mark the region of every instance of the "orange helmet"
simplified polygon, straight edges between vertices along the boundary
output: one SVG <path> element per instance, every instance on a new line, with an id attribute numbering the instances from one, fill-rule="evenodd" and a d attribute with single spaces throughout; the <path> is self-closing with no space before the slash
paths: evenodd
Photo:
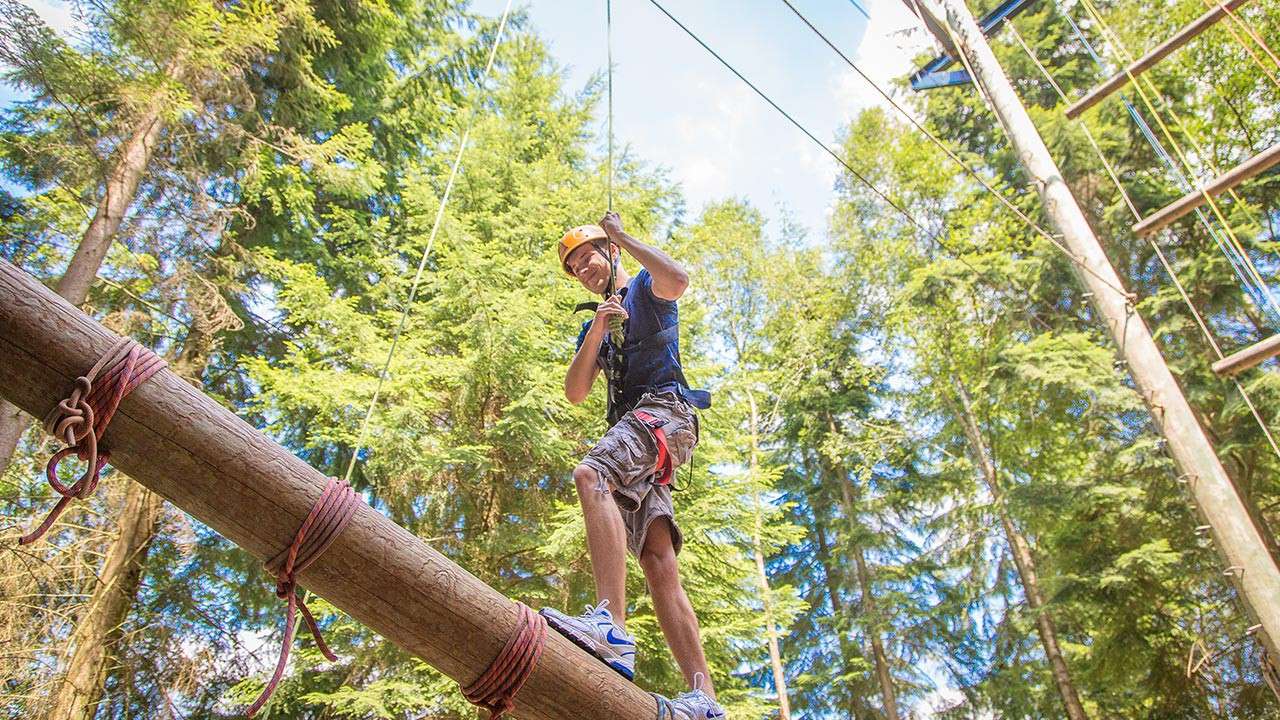
<path id="1" fill-rule="evenodd" d="M 600 240 L 607 240 L 607 234 L 599 225 L 583 225 L 568 230 L 560 240 L 558 244 L 559 257 L 562 267 L 567 274 L 573 275 L 566 263 L 568 255 L 575 249 L 583 244 Z"/>

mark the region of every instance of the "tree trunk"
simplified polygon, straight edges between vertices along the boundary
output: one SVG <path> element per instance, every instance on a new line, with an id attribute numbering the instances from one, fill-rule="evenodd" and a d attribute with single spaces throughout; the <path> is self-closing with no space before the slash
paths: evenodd
<path id="1" fill-rule="evenodd" d="M 754 525 L 752 540 L 758 580 L 762 595 L 766 628 L 766 634 L 775 688 L 778 698 L 780 720 L 790 720 L 790 707 L 785 674 L 780 651 L 778 635 L 775 625 L 771 592 L 766 571 L 762 540 L 763 530 L 763 517 L 760 494 L 757 485 L 759 466 L 759 416 L 754 394 L 747 391 L 750 410 L 750 433 L 751 443 L 749 461 L 749 469 L 752 486 Z"/>
<path id="2" fill-rule="evenodd" d="M 861 544 L 852 541 L 857 532 L 852 485 L 844 471 L 839 471 L 834 473 L 840 485 L 842 504 L 849 527 L 851 538 L 850 544 L 855 561 L 864 614 L 869 618 L 869 630 L 867 634 L 870 638 L 878 683 L 881 689 L 883 710 L 887 720 L 899 720 L 895 690 L 887 656 L 879 631 L 879 614 L 871 588 L 870 578 Z M 828 430 L 834 435 L 840 432 L 833 417 L 827 415 Z"/>
<path id="3" fill-rule="evenodd" d="M 108 551 L 91 598 L 70 640 L 73 650 L 60 686 L 43 717 L 49 720 L 76 720 L 93 718 L 102 696 L 104 683 L 122 627 L 139 589 L 143 568 L 160 520 L 164 500 L 141 485 L 121 477 L 126 486 L 124 507 L 118 519 L 119 532 Z"/>
<path id="4" fill-rule="evenodd" d="M 127 486 L 124 506 L 120 515 L 112 521 L 118 525 L 119 533 L 109 549 L 87 610 L 81 616 L 72 637 L 72 652 L 62 684 L 45 718 L 49 720 L 93 718 L 102 697 L 109 672 L 120 656 L 120 631 L 136 600 L 143 576 L 142 572 L 153 541 L 158 533 L 163 509 L 163 498 L 137 483 L 122 477 Z M 217 341 L 217 327 L 211 324 L 206 309 L 191 302 L 192 319 L 189 333 L 180 351 L 170 359 L 170 369 L 197 388 Z"/>
<path id="5" fill-rule="evenodd" d="M 952 380 L 959 396 L 963 423 L 972 455 L 984 482 L 991 494 L 1010 548 L 1028 605 L 1035 617 L 1037 629 L 1045 654 L 1049 661 L 1052 674 L 1070 720 L 1087 720 L 1087 716 L 1069 674 L 1068 667 L 1058 642 L 1056 627 L 1052 614 L 1046 607 L 1046 603 L 1039 581 L 1034 558 L 1029 543 L 1011 519 L 988 448 L 982 438 L 967 390 L 959 377 L 952 376 Z"/>
<path id="6" fill-rule="evenodd" d="M 103 196 L 64 274 L 55 287 L 56 292 L 75 306 L 82 305 L 129 207 L 133 201 L 164 124 L 161 114 L 165 94 L 160 94 L 134 124 L 132 131 L 121 146 L 106 180 Z M 7 401 L 0 399 L 0 475 L 6 470 L 29 421 L 28 417 Z"/>
<path id="7" fill-rule="evenodd" d="M 855 545 L 853 552 L 862 599 L 863 611 L 870 621 L 869 635 L 876 671 L 877 679 L 881 689 L 884 713 L 887 720 L 899 720 L 895 690 L 887 656 L 879 631 L 879 613 L 872 590 L 863 548 L 859 545 Z M 842 496 L 852 531 L 853 521 L 852 517 L 853 499 L 847 478 L 841 477 Z"/>
<path id="8" fill-rule="evenodd" d="M 816 517 L 814 528 L 816 544 L 815 552 L 821 565 L 827 591 L 833 614 L 841 621 L 848 618 L 850 612 L 839 593 L 839 584 L 833 574 L 833 566 L 830 559 L 830 548 L 822 518 Z M 854 660 L 854 655 L 850 646 L 848 634 L 837 628 L 842 664 L 840 669 L 842 675 L 847 674 Z M 849 704 L 847 708 L 848 718 L 859 718 L 857 699 L 854 692 L 848 692 Z"/>

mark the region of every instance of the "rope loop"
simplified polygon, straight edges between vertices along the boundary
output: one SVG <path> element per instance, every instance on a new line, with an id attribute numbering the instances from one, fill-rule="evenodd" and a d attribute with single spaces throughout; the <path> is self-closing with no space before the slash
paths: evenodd
<path id="1" fill-rule="evenodd" d="M 331 476 L 324 489 L 296 534 L 290 546 L 266 562 L 265 567 L 278 578 L 275 591 L 277 597 L 287 602 L 282 649 L 272 677 L 262 692 L 246 713 L 250 718 L 267 703 L 283 677 L 287 664 L 294 635 L 297 615 L 299 610 L 318 648 L 330 662 L 338 660 L 323 638 L 318 624 L 305 602 L 298 594 L 297 576 L 317 560 L 332 544 L 354 515 L 361 501 L 349 484 Z"/>
<path id="2" fill-rule="evenodd" d="M 490 711 L 490 720 L 496 720 L 515 709 L 515 698 L 530 677 L 542 654 L 545 644 L 547 624 L 545 618 L 524 604 L 516 602 L 519 621 L 517 628 L 493 662 L 477 680 L 462 689 L 464 696 L 469 702 Z"/>
<path id="3" fill-rule="evenodd" d="M 45 430 L 68 445 L 52 456 L 46 465 L 45 476 L 49 486 L 62 497 L 36 528 L 18 539 L 21 545 L 33 543 L 46 533 L 73 499 L 86 499 L 95 492 L 103 469 L 111 454 L 102 444 L 102 436 L 124 397 L 165 366 L 165 362 L 153 353 L 129 338 L 122 338 L 84 375 L 76 378 L 72 391 L 51 410 L 44 423 Z M 86 464 L 85 472 L 74 482 L 67 486 L 57 475 L 60 461 L 73 454 Z"/>

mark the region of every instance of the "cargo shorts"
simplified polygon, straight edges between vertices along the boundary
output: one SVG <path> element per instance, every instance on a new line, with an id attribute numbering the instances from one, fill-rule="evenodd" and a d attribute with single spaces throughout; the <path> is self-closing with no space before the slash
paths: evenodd
<path id="1" fill-rule="evenodd" d="M 673 470 L 688 462 L 698 441 L 698 421 L 692 408 L 674 393 L 647 394 L 643 395 L 632 411 L 625 414 L 598 442 L 580 463 L 593 469 L 606 484 L 621 512 L 626 531 L 628 548 L 638 559 L 641 555 L 648 531 L 654 522 L 664 518 L 670 523 L 674 550 L 678 554 L 684 542 L 675 518 L 670 485 L 656 484 L 655 470 L 658 454 L 657 442 L 652 430 L 634 414 L 637 409 L 666 422 L 663 426 Z"/>

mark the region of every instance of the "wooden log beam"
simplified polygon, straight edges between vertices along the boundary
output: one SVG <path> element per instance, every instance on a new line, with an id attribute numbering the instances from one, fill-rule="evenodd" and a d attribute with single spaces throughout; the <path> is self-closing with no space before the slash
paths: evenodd
<path id="1" fill-rule="evenodd" d="M 1228 11 L 1234 10 L 1250 0 L 1230 0 L 1224 4 L 1220 2 L 1214 7 L 1183 28 L 1176 34 L 1092 90 L 1067 108 L 1066 116 L 1073 119 L 1100 102 L 1130 82 L 1131 77 L 1135 77 L 1153 66 L 1228 15 Z"/>
<path id="2" fill-rule="evenodd" d="M 324 487 L 327 478 L 173 373 L 164 369 L 125 398 L 105 435 L 114 466 L 182 508 L 258 558 L 265 559 L 287 547 Z M 515 604 L 374 509 L 363 504 L 335 543 L 299 578 L 301 584 L 463 685 L 474 681 L 498 654 L 518 623 Z M 73 379 L 87 371 L 119 338 L 15 266 L 0 258 L 0 395 L 35 417 L 43 417 L 72 388 Z M 657 712 L 653 698 L 551 630 L 542 659 L 518 697 L 517 717 L 529 720 L 576 718 L 651 720 Z"/>
<path id="3" fill-rule="evenodd" d="M 1211 367 L 1217 375 L 1230 376 L 1238 374 L 1254 367 L 1280 354 L 1280 333 L 1267 339 L 1243 349 L 1216 362 Z"/>
<path id="4" fill-rule="evenodd" d="M 1207 202 L 1209 198 L 1219 195 L 1264 172 L 1280 163 L 1280 142 L 1214 179 L 1199 189 L 1190 192 L 1134 225 L 1132 229 L 1135 234 L 1142 236 L 1155 232 L 1167 226 Z"/>

